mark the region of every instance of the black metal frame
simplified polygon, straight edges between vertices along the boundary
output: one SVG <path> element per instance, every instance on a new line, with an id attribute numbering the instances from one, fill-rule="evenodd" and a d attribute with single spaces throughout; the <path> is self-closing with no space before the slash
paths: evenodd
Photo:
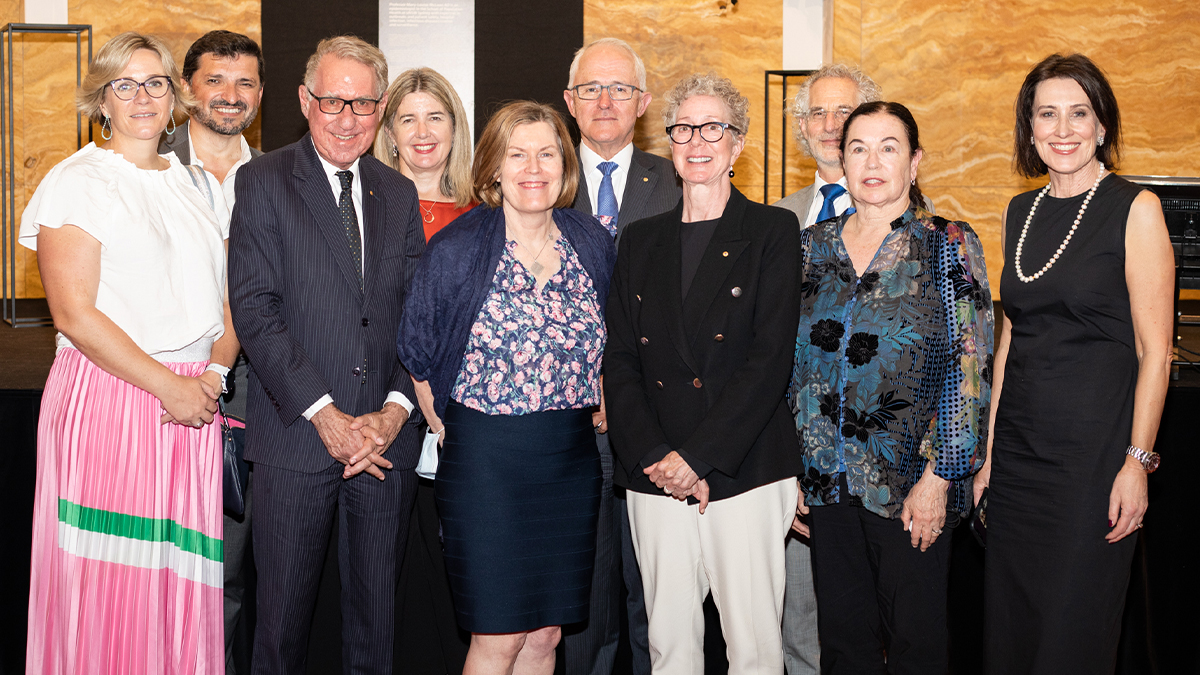
<path id="1" fill-rule="evenodd" d="M 87 36 L 87 64 L 92 59 L 92 26 L 80 24 L 35 24 L 9 23 L 0 29 L 0 261 L 0 302 L 3 306 L 3 320 L 14 328 L 52 325 L 51 316 L 17 317 L 16 278 L 15 263 L 19 225 L 16 212 L 15 177 L 15 132 L 14 128 L 13 39 L 16 34 L 47 34 L 76 35 L 76 86 L 81 86 L 83 74 L 82 47 L 83 33 Z M 83 115 L 76 112 L 77 148 L 83 148 Z M 92 140 L 91 123 L 87 125 L 88 142 Z"/>
<path id="2" fill-rule="evenodd" d="M 782 101 L 781 144 L 781 198 L 787 194 L 787 153 L 788 121 L 788 79 L 792 77 L 809 77 L 816 70 L 765 70 L 764 81 L 764 151 L 763 174 L 764 190 L 763 203 L 769 203 L 769 161 L 770 147 L 769 143 L 770 133 L 770 80 L 772 76 L 779 76 L 783 78 Z"/>

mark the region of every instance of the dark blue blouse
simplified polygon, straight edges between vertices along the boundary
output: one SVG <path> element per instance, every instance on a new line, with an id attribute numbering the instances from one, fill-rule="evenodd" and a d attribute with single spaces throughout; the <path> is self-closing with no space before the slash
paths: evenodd
<path id="1" fill-rule="evenodd" d="M 506 233 L 503 209 L 481 205 L 456 219 L 432 237 L 419 263 L 410 287 L 397 338 L 398 358 L 417 381 L 429 381 L 433 395 L 435 412 L 442 417 L 467 349 L 471 328 L 490 291 L 497 266 L 505 249 Z M 593 217 L 571 209 L 554 209 L 553 214 L 556 226 L 575 250 L 581 263 L 594 285 L 600 307 L 605 308 L 616 251 L 611 234 Z"/>

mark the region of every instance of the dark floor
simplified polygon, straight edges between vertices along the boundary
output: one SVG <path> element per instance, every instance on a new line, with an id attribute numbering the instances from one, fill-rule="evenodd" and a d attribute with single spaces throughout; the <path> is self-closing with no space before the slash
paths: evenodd
<path id="1" fill-rule="evenodd" d="M 13 328 L 8 322 L 0 323 L 0 389 L 19 390 L 40 390 L 44 387 L 55 353 L 55 329 L 51 327 L 25 327 Z M 17 300 L 17 319 L 50 316 L 44 300 Z"/>

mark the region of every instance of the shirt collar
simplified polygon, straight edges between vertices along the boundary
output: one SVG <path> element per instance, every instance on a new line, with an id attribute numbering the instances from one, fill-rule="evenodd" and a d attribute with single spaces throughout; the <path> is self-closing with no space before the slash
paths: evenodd
<path id="1" fill-rule="evenodd" d="M 815 172 L 814 186 L 814 190 L 818 191 L 823 187 L 829 183 L 822 178 L 819 172 Z M 844 188 L 848 186 L 844 174 L 836 183 Z"/>
<path id="2" fill-rule="evenodd" d="M 335 174 L 343 170 L 330 163 L 324 158 L 320 154 L 315 147 L 315 143 L 313 143 L 313 148 L 328 178 L 331 182 L 336 184 L 340 181 Z M 358 168 L 360 159 L 355 159 L 351 166 L 346 169 L 354 174 L 355 178 L 359 176 Z M 356 181 L 356 185 L 360 183 Z M 310 143 L 312 142 L 310 137 Z"/>
<path id="3" fill-rule="evenodd" d="M 252 155 L 248 143 L 243 135 L 239 135 L 241 153 L 238 161 L 233 165 L 234 170 L 252 159 Z M 192 128 L 190 122 L 187 126 L 188 140 L 192 164 L 196 165 L 203 168 L 204 164 L 195 151 L 196 146 L 194 142 L 194 138 L 191 132 Z"/>
<path id="4" fill-rule="evenodd" d="M 599 163 L 606 161 L 611 161 L 617 163 L 618 167 L 617 171 L 627 170 L 631 163 L 634 147 L 632 141 L 621 150 L 610 160 L 606 160 L 588 147 L 585 143 L 581 142 L 579 148 L 580 160 L 585 172 L 591 173 L 592 172 L 601 173 L 597 167 Z"/>

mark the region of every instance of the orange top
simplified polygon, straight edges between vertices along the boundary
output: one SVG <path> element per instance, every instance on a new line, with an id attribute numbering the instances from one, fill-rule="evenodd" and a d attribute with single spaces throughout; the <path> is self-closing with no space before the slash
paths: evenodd
<path id="1" fill-rule="evenodd" d="M 475 202 L 461 208 L 456 208 L 454 202 L 433 201 L 421 199 L 419 201 L 425 236 L 427 242 L 438 231 L 450 223 L 460 215 L 475 207 Z"/>

